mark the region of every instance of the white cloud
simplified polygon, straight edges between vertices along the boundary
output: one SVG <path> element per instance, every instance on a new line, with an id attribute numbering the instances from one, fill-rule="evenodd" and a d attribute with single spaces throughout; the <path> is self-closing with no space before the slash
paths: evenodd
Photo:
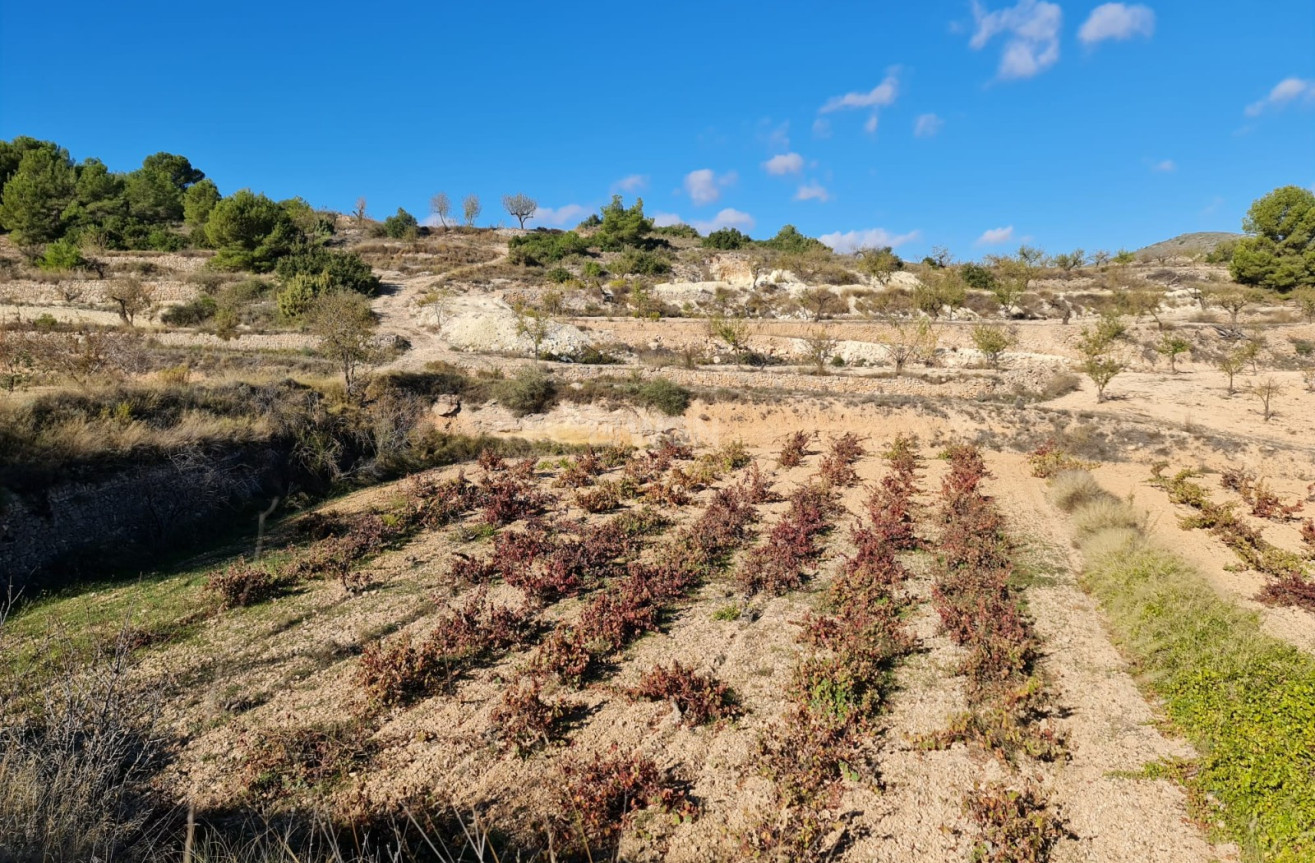
<path id="1" fill-rule="evenodd" d="M 1011 224 L 1010 226 L 986 230 L 976 241 L 976 245 L 998 245 L 1009 241 L 1013 238 L 1014 228 Z"/>
<path id="2" fill-rule="evenodd" d="M 685 223 L 677 213 L 657 212 L 652 216 L 655 226 L 659 227 L 663 227 L 681 224 Z"/>
<path id="3" fill-rule="evenodd" d="M 863 230 L 854 230 L 846 232 L 838 232 L 822 235 L 818 239 L 838 253 L 847 254 L 862 248 L 878 248 L 888 246 L 895 248 L 919 238 L 920 232 L 915 230 L 905 234 L 892 234 L 881 227 Z"/>
<path id="4" fill-rule="evenodd" d="M 614 193 L 619 192 L 633 193 L 647 186 L 649 179 L 648 175 L 636 174 L 632 174 L 618 180 L 611 185 L 611 189 Z"/>
<path id="5" fill-rule="evenodd" d="M 1152 170 L 1158 172 L 1170 173 L 1176 171 L 1177 166 L 1174 160 L 1170 159 L 1166 159 L 1152 165 Z"/>
<path id="6" fill-rule="evenodd" d="M 829 120 L 819 117 L 814 122 L 812 126 L 812 132 L 815 138 L 823 139 L 831 137 L 831 125 Z"/>
<path id="7" fill-rule="evenodd" d="M 818 111 L 823 114 L 845 109 L 868 108 L 888 106 L 894 103 L 898 94 L 899 83 L 898 78 L 899 72 L 898 68 L 891 68 L 883 81 L 871 90 L 866 92 L 853 92 L 830 98 Z"/>
<path id="8" fill-rule="evenodd" d="M 973 0 L 972 7 L 976 28 L 969 45 L 977 51 L 987 45 L 996 35 L 1008 34 L 997 75 L 1002 80 L 1029 78 L 1054 65 L 1059 59 L 1059 34 L 1062 22 L 1062 10 L 1057 4 L 1036 0 L 1021 0 L 1014 6 L 988 13 L 978 0 Z"/>
<path id="9" fill-rule="evenodd" d="M 718 175 L 711 169 L 698 169 L 687 174 L 684 180 L 684 187 L 694 204 L 703 205 L 715 202 L 720 196 L 720 188 L 736 182 L 737 174 L 733 171 L 723 175 Z"/>
<path id="10" fill-rule="evenodd" d="M 532 219 L 543 225 L 557 227 L 576 224 L 592 212 L 592 208 L 576 204 L 568 204 L 558 208 L 546 207 L 538 207 Z"/>
<path id="11" fill-rule="evenodd" d="M 797 153 L 792 152 L 774 156 L 762 164 L 768 174 L 779 176 L 787 174 L 797 173 L 803 168 L 803 157 Z"/>
<path id="12" fill-rule="evenodd" d="M 875 134 L 878 128 L 879 122 L 879 118 L 877 114 L 873 113 L 864 124 L 864 131 L 870 134 Z"/>
<path id="13" fill-rule="evenodd" d="M 1154 32 L 1156 20 L 1154 11 L 1145 5 L 1113 2 L 1101 5 L 1095 8 L 1079 30 L 1078 37 L 1084 44 L 1092 45 L 1105 40 L 1126 40 L 1136 36 L 1151 37 Z"/>
<path id="14" fill-rule="evenodd" d="M 918 116 L 915 122 L 914 133 L 916 137 L 933 137 L 944 127 L 944 120 L 934 113 L 926 113 Z"/>
<path id="15" fill-rule="evenodd" d="M 1245 115 L 1254 117 L 1259 115 L 1269 108 L 1281 108 L 1291 103 L 1299 101 L 1303 104 L 1315 103 L 1315 80 L 1290 77 L 1277 84 L 1265 98 L 1248 106 L 1245 110 Z"/>
<path id="16" fill-rule="evenodd" d="M 827 189 L 815 181 L 800 186 L 797 191 L 794 200 L 799 201 L 816 200 L 820 202 L 825 202 L 830 199 L 830 195 Z"/>

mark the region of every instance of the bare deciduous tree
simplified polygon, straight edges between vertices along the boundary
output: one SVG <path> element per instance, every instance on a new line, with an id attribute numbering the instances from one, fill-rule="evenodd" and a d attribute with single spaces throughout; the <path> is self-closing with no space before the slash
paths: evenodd
<path id="1" fill-rule="evenodd" d="M 117 310 L 121 320 L 129 326 L 133 326 L 137 315 L 150 309 L 154 299 L 153 290 L 136 278 L 126 278 L 115 281 L 106 292 L 106 298 L 117 305 Z"/>
<path id="2" fill-rule="evenodd" d="M 442 226 L 446 229 L 447 225 L 446 220 L 450 213 L 450 201 L 446 192 L 439 192 L 431 198 L 430 206 L 431 213 L 439 218 Z"/>
<path id="3" fill-rule="evenodd" d="M 804 344 L 804 354 L 814 367 L 816 374 L 821 375 L 826 374 L 825 365 L 836 354 L 837 340 L 824 328 L 815 328 L 809 332 L 803 340 Z"/>
<path id="4" fill-rule="evenodd" d="M 479 200 L 478 196 L 472 194 L 465 197 L 463 201 L 463 210 L 464 222 L 467 227 L 473 227 L 476 220 L 482 212 L 482 206 Z"/>
<path id="5" fill-rule="evenodd" d="M 934 355 L 938 339 L 937 335 L 929 321 L 924 318 L 913 321 L 896 318 L 889 319 L 890 335 L 887 348 L 897 376 L 901 375 L 908 362 L 916 360 L 930 361 Z"/>
<path id="6" fill-rule="evenodd" d="M 503 204 L 508 213 L 518 219 L 520 228 L 524 228 L 526 220 L 532 218 L 537 209 L 537 202 L 522 193 L 503 196 Z"/>
<path id="7" fill-rule="evenodd" d="M 363 224 L 367 217 L 366 210 L 367 202 L 366 197 L 362 196 L 357 199 L 354 211 L 353 216 L 358 226 Z"/>

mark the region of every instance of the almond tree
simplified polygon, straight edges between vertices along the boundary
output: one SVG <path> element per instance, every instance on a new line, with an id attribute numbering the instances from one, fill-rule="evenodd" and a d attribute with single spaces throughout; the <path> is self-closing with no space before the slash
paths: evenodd
<path id="1" fill-rule="evenodd" d="M 1155 347 L 1156 352 L 1168 358 L 1170 365 L 1171 374 L 1176 374 L 1176 359 L 1178 355 L 1185 353 L 1191 349 L 1191 342 L 1180 336 L 1176 336 L 1170 333 L 1165 333 Z"/>
<path id="2" fill-rule="evenodd" d="M 524 229 L 525 221 L 533 216 L 537 209 L 537 203 L 532 199 L 521 193 L 503 196 L 503 204 L 508 213 L 518 219 L 520 228 Z"/>
<path id="3" fill-rule="evenodd" d="M 1081 369 L 1091 379 L 1097 390 L 1097 403 L 1105 401 L 1104 392 L 1110 382 L 1126 368 L 1115 353 L 1115 339 L 1106 328 L 1083 328 L 1078 343 L 1078 348 L 1083 358 Z"/>
<path id="4" fill-rule="evenodd" d="M 440 219 L 440 223 L 442 227 L 447 228 L 447 224 L 446 220 L 450 213 L 450 201 L 446 192 L 439 192 L 432 197 L 430 204 L 432 214 Z"/>
<path id="5" fill-rule="evenodd" d="M 473 227 L 476 220 L 482 211 L 482 206 L 479 200 L 478 196 L 472 194 L 467 196 L 463 201 L 463 214 L 466 227 Z"/>

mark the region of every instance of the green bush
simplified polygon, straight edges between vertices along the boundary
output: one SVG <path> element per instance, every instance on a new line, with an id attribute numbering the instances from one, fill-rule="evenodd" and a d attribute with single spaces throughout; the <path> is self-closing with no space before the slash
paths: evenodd
<path id="1" fill-rule="evenodd" d="M 812 252 L 830 251 L 829 247 L 816 239 L 808 237 L 800 232 L 792 225 L 787 224 L 783 226 L 773 238 L 762 242 L 761 245 L 784 253 L 797 254 Z"/>
<path id="2" fill-rule="evenodd" d="M 684 414 L 692 400 L 690 391 L 665 378 L 658 377 L 645 382 L 636 390 L 636 399 L 640 404 L 656 408 L 669 416 L 679 416 Z"/>
<path id="3" fill-rule="evenodd" d="M 72 270 L 84 266 L 86 262 L 76 245 L 67 240 L 60 240 L 47 245 L 43 256 L 38 262 L 38 267 L 43 270 L 60 272 Z"/>
<path id="4" fill-rule="evenodd" d="M 964 283 L 975 290 L 990 291 L 996 287 L 996 279 L 990 269 L 974 263 L 965 263 L 960 270 L 960 275 Z"/>
<path id="5" fill-rule="evenodd" d="M 619 256 L 611 265 L 614 272 L 629 275 L 659 275 L 669 273 L 671 269 L 671 263 L 669 259 L 662 255 L 644 250 L 636 249 L 631 249 Z"/>
<path id="6" fill-rule="evenodd" d="M 274 272 L 286 282 L 297 275 L 325 275 L 333 287 L 366 295 L 374 295 L 382 284 L 370 267 L 357 254 L 310 246 L 283 257 L 278 262 Z"/>
<path id="7" fill-rule="evenodd" d="M 645 217 L 643 209 L 643 199 L 639 199 L 629 208 L 624 208 L 621 195 L 614 195 L 610 204 L 602 209 L 602 217 L 601 222 L 593 237 L 594 243 L 604 251 L 618 251 L 624 248 L 643 246 L 648 233 L 653 229 L 652 220 Z"/>
<path id="8" fill-rule="evenodd" d="M 582 273 L 583 277 L 597 279 L 601 278 L 606 274 L 606 270 L 597 261 L 586 261 L 582 267 Z"/>
<path id="9" fill-rule="evenodd" d="M 517 417 L 544 412 L 554 403 L 556 396 L 556 387 L 550 377 L 538 366 L 525 366 L 518 370 L 514 377 L 500 383 L 495 389 L 496 398 Z"/>
<path id="10" fill-rule="evenodd" d="M 171 326 L 196 326 L 212 318 L 217 310 L 218 304 L 215 298 L 207 294 L 202 294 L 195 299 L 183 304 L 168 308 L 161 315 L 162 322 Z"/>
<path id="11" fill-rule="evenodd" d="M 679 223 L 678 224 L 656 227 L 651 230 L 653 234 L 666 237 L 672 237 L 688 239 L 699 239 L 700 235 L 697 229 L 687 224 Z"/>
<path id="12" fill-rule="evenodd" d="M 528 266 L 544 266 L 548 264 L 556 263 L 569 256 L 587 254 L 589 244 L 575 232 L 549 232 L 537 230 L 525 235 L 511 238 L 508 244 L 509 259 L 512 263 Z"/>
<path id="13" fill-rule="evenodd" d="M 733 227 L 727 227 L 712 232 L 701 241 L 704 248 L 724 250 L 735 250 L 743 248 L 752 244 L 752 239 L 746 234 Z"/>
<path id="14" fill-rule="evenodd" d="M 415 217 L 399 206 L 396 214 L 385 219 L 383 226 L 383 231 L 386 236 L 393 239 L 413 239 L 418 235 L 419 223 Z"/>
<path id="15" fill-rule="evenodd" d="M 572 279 L 572 275 L 569 270 L 561 267 L 557 267 L 549 270 L 545 273 L 546 278 L 552 282 L 560 284 L 570 281 Z"/>

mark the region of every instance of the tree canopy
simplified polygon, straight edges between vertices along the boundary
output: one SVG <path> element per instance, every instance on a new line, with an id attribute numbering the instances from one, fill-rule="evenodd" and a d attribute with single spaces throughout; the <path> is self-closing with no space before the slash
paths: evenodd
<path id="1" fill-rule="evenodd" d="M 1236 242 L 1230 267 L 1233 278 L 1238 282 L 1284 291 L 1315 283 L 1315 192 L 1296 186 L 1284 186 L 1253 202 L 1242 224 L 1247 236 Z"/>

